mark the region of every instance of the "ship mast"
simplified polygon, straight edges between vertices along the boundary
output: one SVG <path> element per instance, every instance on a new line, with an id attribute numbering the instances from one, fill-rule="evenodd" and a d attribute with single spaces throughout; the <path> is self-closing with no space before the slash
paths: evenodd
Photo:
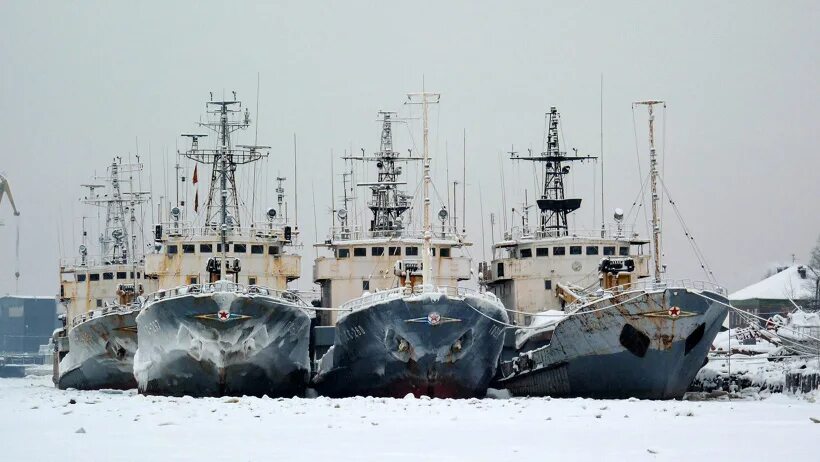
<path id="1" fill-rule="evenodd" d="M 665 102 L 658 100 L 650 100 L 633 103 L 636 105 L 645 105 L 648 109 L 649 135 L 650 159 L 650 182 L 651 190 L 653 243 L 654 257 L 654 278 L 656 283 L 661 282 L 661 252 L 660 248 L 661 240 L 661 229 L 660 218 L 658 212 L 659 195 L 657 189 L 657 179 L 658 175 L 657 164 L 657 159 L 654 136 L 654 106 L 658 104 L 663 104 L 665 108 Z"/>
<path id="2" fill-rule="evenodd" d="M 548 123 L 545 138 L 545 151 L 538 155 L 519 156 L 513 150 L 510 159 L 544 163 L 544 182 L 541 197 L 535 200 L 540 210 L 539 235 L 549 237 L 558 237 L 568 235 L 568 214 L 580 208 L 582 199 L 578 198 L 566 198 L 564 187 L 564 176 L 570 172 L 570 165 L 563 165 L 563 162 L 592 160 L 596 157 L 587 156 L 568 156 L 560 149 L 559 138 L 559 125 L 560 115 L 555 106 L 547 113 Z"/>
<path id="3" fill-rule="evenodd" d="M 429 138 L 428 108 L 429 104 L 437 104 L 440 100 L 440 94 L 427 92 L 423 89 L 421 93 L 412 93 L 407 95 L 410 104 L 422 104 L 423 122 L 423 193 L 424 197 L 423 204 L 423 248 L 422 271 L 422 286 L 431 283 L 431 264 L 430 260 L 432 249 L 432 227 L 430 213 L 430 204 L 429 189 L 431 180 L 430 175 Z M 420 100 L 420 103 L 413 101 Z"/>

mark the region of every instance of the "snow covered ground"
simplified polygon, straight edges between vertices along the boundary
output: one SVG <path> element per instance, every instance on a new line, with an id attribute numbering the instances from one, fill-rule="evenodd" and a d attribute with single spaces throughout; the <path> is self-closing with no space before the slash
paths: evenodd
<path id="1" fill-rule="evenodd" d="M 3 460 L 81 460 L 86 461 L 145 460 L 282 460 L 477 461 L 584 460 L 743 461 L 769 459 L 795 461 L 818 460 L 820 428 L 820 405 L 813 401 L 819 396 L 757 395 L 747 399 L 667 402 L 532 398 L 468 400 L 406 399 L 400 400 L 365 398 L 333 400 L 324 398 L 304 399 L 227 398 L 213 399 L 172 398 L 139 396 L 135 391 L 62 391 L 52 388 L 49 376 L 30 376 L 24 379 L 0 379 L 0 452 Z"/>

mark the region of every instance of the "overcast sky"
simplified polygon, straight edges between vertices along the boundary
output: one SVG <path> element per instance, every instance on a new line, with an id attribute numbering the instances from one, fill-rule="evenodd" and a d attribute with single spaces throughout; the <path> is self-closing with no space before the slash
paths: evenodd
<path id="1" fill-rule="evenodd" d="M 449 152 L 450 182 L 460 177 L 463 129 L 467 135 L 467 224 L 476 263 L 482 256 L 479 195 L 483 201 L 486 247 L 490 245 L 489 213 L 502 217 L 502 197 L 510 208 L 533 192 L 531 170 L 504 160 L 506 195 L 502 195 L 498 156 L 511 148 L 541 150 L 545 113 L 553 104 L 561 111 L 565 149 L 600 155 L 600 86 L 603 73 L 603 146 L 606 219 L 616 206 L 629 210 L 641 186 L 637 163 L 647 173 L 646 110 L 631 111 L 632 101 L 651 98 L 667 100 L 666 123 L 658 119 L 659 148 L 663 146 L 665 182 L 719 281 L 733 290 L 759 280 L 774 262 L 806 261 L 820 231 L 819 131 L 820 109 L 820 9 L 817 2 L 645 2 L 626 5 L 620 2 L 338 2 L 319 5 L 315 2 L 68 2 L 3 1 L 0 5 L 0 170 L 8 178 L 21 213 L 21 294 L 54 295 L 58 290 L 57 258 L 76 254 L 81 216 L 96 214 L 79 206 L 80 186 L 102 171 L 114 155 L 139 155 L 149 164 L 155 197 L 173 191 L 172 169 L 163 181 L 164 166 L 172 164 L 180 133 L 193 131 L 211 90 L 218 96 L 235 90 L 256 119 L 257 74 L 260 80 L 258 141 L 272 146 L 272 158 L 259 166 L 257 203 L 274 204 L 272 178 L 279 173 L 293 179 L 292 134 L 298 138 L 299 224 L 305 242 L 301 288 L 310 288 L 313 235 L 323 240 L 330 225 L 330 152 L 379 148 L 378 109 L 398 110 L 404 116 L 419 116 L 402 104 L 405 93 L 425 88 L 443 93 L 440 105 L 431 112 L 437 187 L 444 193 L 445 144 Z M 600 164 L 575 165 L 569 192 L 585 200 L 574 221 L 578 229 L 600 225 Z M 665 260 L 671 276 L 705 279 L 671 209 L 665 209 Z M 0 262 L 0 293 L 13 292 L 15 219 L 6 203 L 0 205 Z M 397 150 L 421 149 L 419 121 L 397 128 Z M 239 137 L 240 143 L 254 141 L 252 129 Z M 642 211 L 635 225 L 645 231 Z"/>

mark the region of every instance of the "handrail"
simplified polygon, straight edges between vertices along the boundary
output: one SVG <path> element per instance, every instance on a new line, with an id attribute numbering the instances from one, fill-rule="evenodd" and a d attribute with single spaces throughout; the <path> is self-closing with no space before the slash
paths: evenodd
<path id="1" fill-rule="evenodd" d="M 329 239 L 335 241 L 342 241 L 372 239 L 416 239 L 423 240 L 424 231 L 409 228 L 398 230 L 389 230 L 373 231 L 357 226 L 337 227 L 331 227 L 329 235 Z M 457 227 L 449 226 L 442 227 L 434 225 L 432 232 L 434 240 L 442 239 L 454 241 L 461 244 L 464 236 L 458 232 Z"/>
<path id="2" fill-rule="evenodd" d="M 151 293 L 147 295 L 144 299 L 145 304 L 160 300 L 171 298 L 177 298 L 185 295 L 196 294 L 208 294 L 220 292 L 229 292 L 244 295 L 259 295 L 268 296 L 282 300 L 286 302 L 306 307 L 311 307 L 304 300 L 295 293 L 290 291 L 286 291 L 255 285 L 246 286 L 241 284 L 225 281 L 218 281 L 214 283 L 184 285 Z"/>
<path id="3" fill-rule="evenodd" d="M 470 288 L 453 286 L 435 286 L 429 285 L 418 285 L 413 287 L 409 294 L 404 287 L 399 287 L 370 293 L 342 304 L 339 309 L 343 311 L 354 311 L 381 301 L 412 295 L 419 295 L 427 293 L 434 293 L 463 298 L 469 296 L 484 298 L 497 302 L 498 298 L 492 292 L 481 292 Z"/>
<path id="4" fill-rule="evenodd" d="M 111 314 L 124 313 L 129 313 L 134 311 L 138 311 L 142 308 L 139 302 L 127 305 L 115 305 L 104 307 L 100 309 L 89 311 L 78 315 L 71 319 L 71 325 L 72 328 L 84 322 Z"/>
<path id="5" fill-rule="evenodd" d="M 634 239 L 638 236 L 633 225 L 629 224 L 607 223 L 603 230 L 603 236 L 601 228 L 595 229 L 573 229 L 569 231 L 567 235 L 555 235 L 559 231 L 553 230 L 541 231 L 537 226 L 525 229 L 521 226 L 514 226 L 504 232 L 502 241 L 528 239 L 563 238 L 570 238 L 599 239 L 629 241 Z"/>

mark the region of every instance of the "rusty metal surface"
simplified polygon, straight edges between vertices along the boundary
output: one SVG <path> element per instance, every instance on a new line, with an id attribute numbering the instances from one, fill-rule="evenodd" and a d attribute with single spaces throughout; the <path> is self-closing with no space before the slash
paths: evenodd
<path id="1" fill-rule="evenodd" d="M 137 347 L 136 318 L 138 310 L 124 312 L 116 312 L 90 319 L 75 326 L 68 331 L 69 350 L 59 363 L 59 377 L 57 382 L 58 388 L 94 389 L 107 388 L 126 389 L 136 387 L 136 382 L 133 375 L 133 360 Z"/>
<path id="2" fill-rule="evenodd" d="M 635 291 L 602 300 L 587 307 L 589 311 L 623 303 L 619 306 L 567 318 L 558 324 L 548 345 L 535 350 L 523 352 L 515 359 L 502 364 L 502 378 L 499 382 L 515 394 L 566 396 L 672 398 L 682 396 L 704 362 L 705 356 L 727 313 L 726 307 L 705 299 L 689 289 L 669 289 L 661 291 L 646 292 L 634 300 Z M 645 353 L 640 356 L 629 350 L 621 341 L 627 324 L 648 338 Z M 686 346 L 687 337 L 694 341 L 695 332 L 702 323 L 704 327 L 702 338 L 693 345 Z M 723 296 L 709 292 L 708 297 L 725 302 Z"/>

